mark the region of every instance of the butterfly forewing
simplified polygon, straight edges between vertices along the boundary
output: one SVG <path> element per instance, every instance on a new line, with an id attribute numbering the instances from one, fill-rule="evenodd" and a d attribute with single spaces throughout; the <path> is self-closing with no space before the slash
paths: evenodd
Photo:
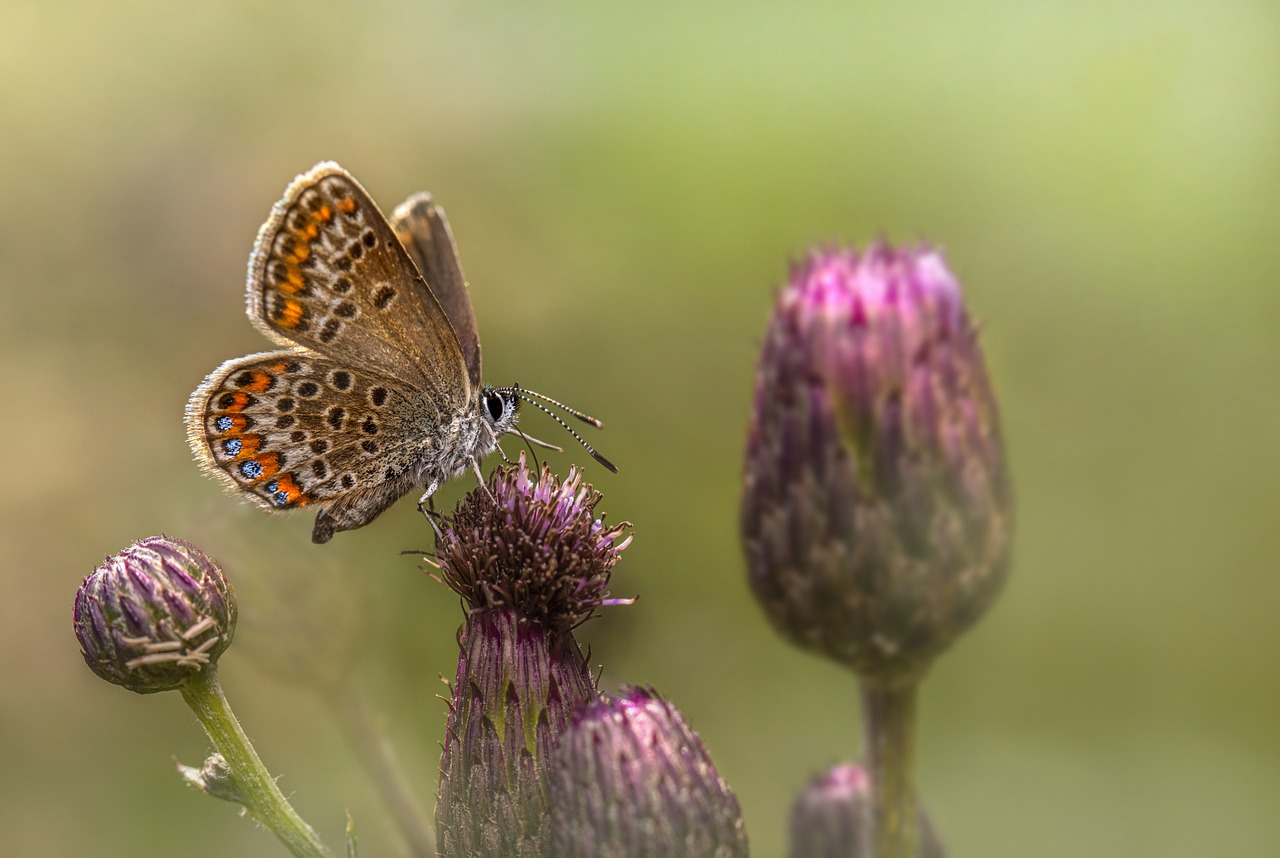
<path id="1" fill-rule="evenodd" d="M 249 264 L 248 311 L 252 322 L 278 342 L 304 346 L 324 355 L 358 366 L 372 365 L 417 387 L 447 410 L 463 407 L 472 394 L 460 344 L 441 305 L 424 285 L 416 267 L 388 222 L 358 183 L 338 165 L 325 162 L 293 181 L 260 232 Z"/>
<path id="2" fill-rule="evenodd" d="M 454 240 L 443 209 L 436 204 L 430 193 L 420 193 L 412 196 L 394 210 L 391 219 L 391 225 L 447 316 L 458 339 L 467 367 L 472 389 L 479 388 L 481 381 L 481 356 L 478 330 Z"/>
<path id="3" fill-rule="evenodd" d="M 447 418 L 421 392 L 381 373 L 340 363 L 307 350 L 297 349 L 246 356 L 223 364 L 194 394 L 186 410 L 191 445 L 206 468 L 264 508 L 282 510 L 330 502 L 354 491 L 406 481 L 417 456 L 421 455 L 423 432 Z M 389 500 L 394 501 L 409 486 L 406 482 Z"/>

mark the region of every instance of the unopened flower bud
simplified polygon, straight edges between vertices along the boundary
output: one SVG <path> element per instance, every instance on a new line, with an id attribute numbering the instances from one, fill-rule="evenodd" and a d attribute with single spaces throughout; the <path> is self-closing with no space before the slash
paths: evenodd
<path id="1" fill-rule="evenodd" d="M 234 592 L 217 563 L 193 545 L 178 539 L 152 536 L 135 543 L 107 561 L 86 578 L 76 594 L 73 622 L 86 664 L 101 678 L 139 693 L 151 693 L 179 688 L 190 676 L 213 664 L 232 641 L 237 613 Z"/>
<path id="2" fill-rule="evenodd" d="M 436 808 L 437 848 L 445 858 L 531 858 L 551 855 L 546 827 L 548 765 L 560 735 L 568 727 L 573 711 L 595 695 L 588 663 L 570 634 L 555 634 L 502 608 L 473 612 L 462 630 L 459 662 L 448 719 Z"/>
<path id="3" fill-rule="evenodd" d="M 747 445 L 741 522 L 752 588 L 777 629 L 797 644 L 824 653 L 867 677 L 896 682 L 920 676 L 934 657 L 982 615 L 994 599 L 1005 575 L 1009 550 L 1011 501 L 996 404 L 960 288 L 937 251 L 926 248 L 896 250 L 879 244 L 862 253 L 843 251 L 814 254 L 780 291 L 765 339 L 757 374 L 753 415 Z"/>
<path id="4" fill-rule="evenodd" d="M 629 688 L 617 697 L 601 699 L 580 712 L 569 732 L 562 737 L 552 781 L 552 853 L 560 858 L 739 858 L 749 855 L 746 831 L 738 801 L 726 782 L 721 778 L 698 735 L 689 728 L 678 709 L 649 689 Z"/>
<path id="5" fill-rule="evenodd" d="M 872 804 L 870 775 L 857 763 L 838 764 L 816 777 L 798 793 L 791 812 L 788 857 L 793 858 L 870 858 L 874 855 L 871 825 Z M 920 826 L 918 858 L 943 858 L 945 851 L 927 816 L 921 811 L 917 816 Z"/>
<path id="6" fill-rule="evenodd" d="M 242 805 L 246 804 L 246 798 L 237 781 L 234 773 L 221 753 L 215 752 L 206 758 L 201 768 L 197 769 L 178 763 L 177 768 L 185 783 L 189 786 L 215 798 Z"/>

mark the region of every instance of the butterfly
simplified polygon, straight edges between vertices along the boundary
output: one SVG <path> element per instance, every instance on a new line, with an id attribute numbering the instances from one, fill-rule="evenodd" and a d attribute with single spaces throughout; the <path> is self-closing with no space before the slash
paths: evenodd
<path id="1" fill-rule="evenodd" d="M 484 485 L 479 462 L 509 433 L 551 448 L 516 428 L 520 402 L 532 403 L 570 431 L 596 460 L 615 473 L 617 469 L 533 396 L 597 427 L 600 421 L 520 386 L 489 387 L 482 384 L 480 339 L 446 215 L 428 193 L 412 196 L 387 219 L 353 177 L 334 162 L 322 162 L 292 181 L 260 230 L 247 269 L 247 312 L 253 325 L 282 348 L 229 360 L 210 373 L 190 398 L 185 411 L 188 441 L 201 468 L 269 512 L 307 508 L 317 509 L 312 542 L 327 543 L 336 532 L 362 527 L 414 488 L 421 487 L 420 508 L 444 482 L 470 468 Z"/>

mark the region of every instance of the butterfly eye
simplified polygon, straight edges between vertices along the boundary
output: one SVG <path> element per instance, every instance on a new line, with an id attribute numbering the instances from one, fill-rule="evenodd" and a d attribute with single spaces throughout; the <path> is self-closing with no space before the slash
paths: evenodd
<path id="1" fill-rule="evenodd" d="M 484 394 L 484 406 L 488 413 L 489 418 L 491 422 L 496 423 L 503 417 L 507 409 L 507 404 L 499 393 L 493 391 L 489 391 Z"/>

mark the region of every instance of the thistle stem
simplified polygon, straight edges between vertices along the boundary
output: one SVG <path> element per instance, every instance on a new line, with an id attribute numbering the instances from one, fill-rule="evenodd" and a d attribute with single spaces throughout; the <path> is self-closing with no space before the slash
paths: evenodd
<path id="1" fill-rule="evenodd" d="M 878 682 L 864 677 L 859 680 L 863 711 L 864 735 L 864 754 L 871 781 L 873 857 L 878 858 L 916 858 L 918 837 L 917 805 L 913 781 L 916 681 L 912 680 L 899 684 Z"/>
<path id="2" fill-rule="evenodd" d="M 181 688 L 182 696 L 194 713 L 217 750 L 222 754 L 243 797 L 246 810 L 280 839 L 293 855 L 303 858 L 333 858 L 316 833 L 293 809 L 262 762 L 234 715 L 217 679 L 216 667 L 210 664 L 205 670 L 192 676 Z"/>
<path id="3" fill-rule="evenodd" d="M 412 789 L 384 735 L 380 730 L 364 697 L 357 691 L 348 689 L 346 693 L 329 694 L 326 700 L 335 719 L 350 745 L 370 775 L 409 845 L 410 853 L 417 858 L 433 858 L 437 854 L 433 830 L 421 811 Z"/>

